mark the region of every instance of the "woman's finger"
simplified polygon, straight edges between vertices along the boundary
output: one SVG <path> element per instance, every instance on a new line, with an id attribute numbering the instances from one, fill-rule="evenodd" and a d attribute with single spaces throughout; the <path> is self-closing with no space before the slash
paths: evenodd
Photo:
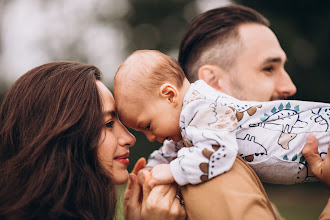
<path id="1" fill-rule="evenodd" d="M 139 201 L 140 194 L 141 190 L 139 185 L 137 181 L 137 178 L 135 174 L 130 174 L 129 176 L 129 180 L 125 191 L 124 198 L 124 211 L 125 219 L 139 219 L 141 214 L 141 205 Z"/>
<path id="2" fill-rule="evenodd" d="M 136 174 L 137 175 L 139 170 L 143 169 L 145 167 L 146 163 L 146 159 L 142 157 L 142 158 L 139 159 L 136 163 L 132 171 L 132 173 Z"/>
<path id="3" fill-rule="evenodd" d="M 179 197 L 175 197 L 175 199 L 172 204 L 172 206 L 170 210 L 171 210 L 171 214 L 169 215 L 171 215 L 170 219 L 179 219 L 181 220 L 186 219 L 186 212 L 185 207 L 182 203 L 180 198 Z"/>
<path id="4" fill-rule="evenodd" d="M 144 179 L 143 188 L 143 203 L 145 203 L 149 196 L 151 189 L 148 184 L 151 178 L 151 173 L 149 171 L 145 170 L 143 172 Z"/>
<path id="5" fill-rule="evenodd" d="M 124 204 L 128 202 L 129 201 L 134 203 L 138 202 L 139 197 L 140 193 L 140 188 L 138 183 L 137 182 L 137 178 L 135 174 L 131 173 L 130 175 L 129 173 L 129 180 L 125 191 L 124 198 Z"/>

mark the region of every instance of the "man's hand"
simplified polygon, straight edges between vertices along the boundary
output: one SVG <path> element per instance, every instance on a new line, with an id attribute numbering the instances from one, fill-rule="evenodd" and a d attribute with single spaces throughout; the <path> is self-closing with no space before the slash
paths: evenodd
<path id="1" fill-rule="evenodd" d="M 306 143 L 302 151 L 302 153 L 306 159 L 312 174 L 322 182 L 330 189 L 330 142 L 329 145 L 328 152 L 326 156 L 323 161 L 322 159 L 318 152 L 318 145 L 316 137 L 314 135 L 310 134 L 307 139 Z"/>

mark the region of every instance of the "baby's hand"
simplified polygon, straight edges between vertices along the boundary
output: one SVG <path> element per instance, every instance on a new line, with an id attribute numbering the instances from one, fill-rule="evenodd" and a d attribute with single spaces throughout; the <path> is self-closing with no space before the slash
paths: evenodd
<path id="1" fill-rule="evenodd" d="M 174 182 L 174 178 L 171 172 L 169 164 L 158 164 L 160 165 L 156 165 L 151 171 L 152 175 L 152 179 L 149 181 L 149 185 L 152 189 L 155 185 L 160 185 L 169 184 L 173 182 Z"/>
<path id="2" fill-rule="evenodd" d="M 329 145 L 328 152 L 326 156 L 323 161 L 322 159 L 318 152 L 318 144 L 315 136 L 310 134 L 307 139 L 307 141 L 302 152 L 307 161 L 311 170 L 312 174 L 322 182 L 330 189 L 330 142 Z"/>
<path id="3" fill-rule="evenodd" d="M 139 185 L 142 187 L 145 180 L 143 173 L 144 170 L 151 171 L 152 167 L 145 167 L 141 169 L 140 169 L 137 174 L 138 180 Z"/>

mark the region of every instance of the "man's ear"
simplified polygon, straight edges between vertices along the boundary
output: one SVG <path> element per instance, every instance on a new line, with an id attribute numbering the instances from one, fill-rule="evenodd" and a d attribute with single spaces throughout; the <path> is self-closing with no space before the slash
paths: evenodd
<path id="1" fill-rule="evenodd" d="M 176 105 L 178 104 L 178 100 L 179 92 L 177 88 L 177 87 L 172 84 L 168 83 L 163 83 L 165 84 L 162 84 L 159 90 L 159 93 L 160 97 L 164 98 L 171 103 Z"/>
<path id="2" fill-rule="evenodd" d="M 226 83 L 228 83 L 227 79 L 228 77 L 228 73 L 221 68 L 215 65 L 204 65 L 198 69 L 198 78 L 205 81 L 206 83 L 215 89 L 222 92 L 227 92 L 225 91 L 227 87 Z"/>

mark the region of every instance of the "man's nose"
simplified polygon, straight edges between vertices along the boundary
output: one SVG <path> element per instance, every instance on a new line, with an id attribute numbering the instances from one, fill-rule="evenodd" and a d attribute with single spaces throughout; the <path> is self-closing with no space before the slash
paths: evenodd
<path id="1" fill-rule="evenodd" d="M 292 81 L 289 75 L 285 70 L 281 75 L 280 79 L 277 82 L 277 92 L 279 96 L 285 99 L 286 98 L 292 96 L 296 93 L 297 90 L 296 87 Z"/>

